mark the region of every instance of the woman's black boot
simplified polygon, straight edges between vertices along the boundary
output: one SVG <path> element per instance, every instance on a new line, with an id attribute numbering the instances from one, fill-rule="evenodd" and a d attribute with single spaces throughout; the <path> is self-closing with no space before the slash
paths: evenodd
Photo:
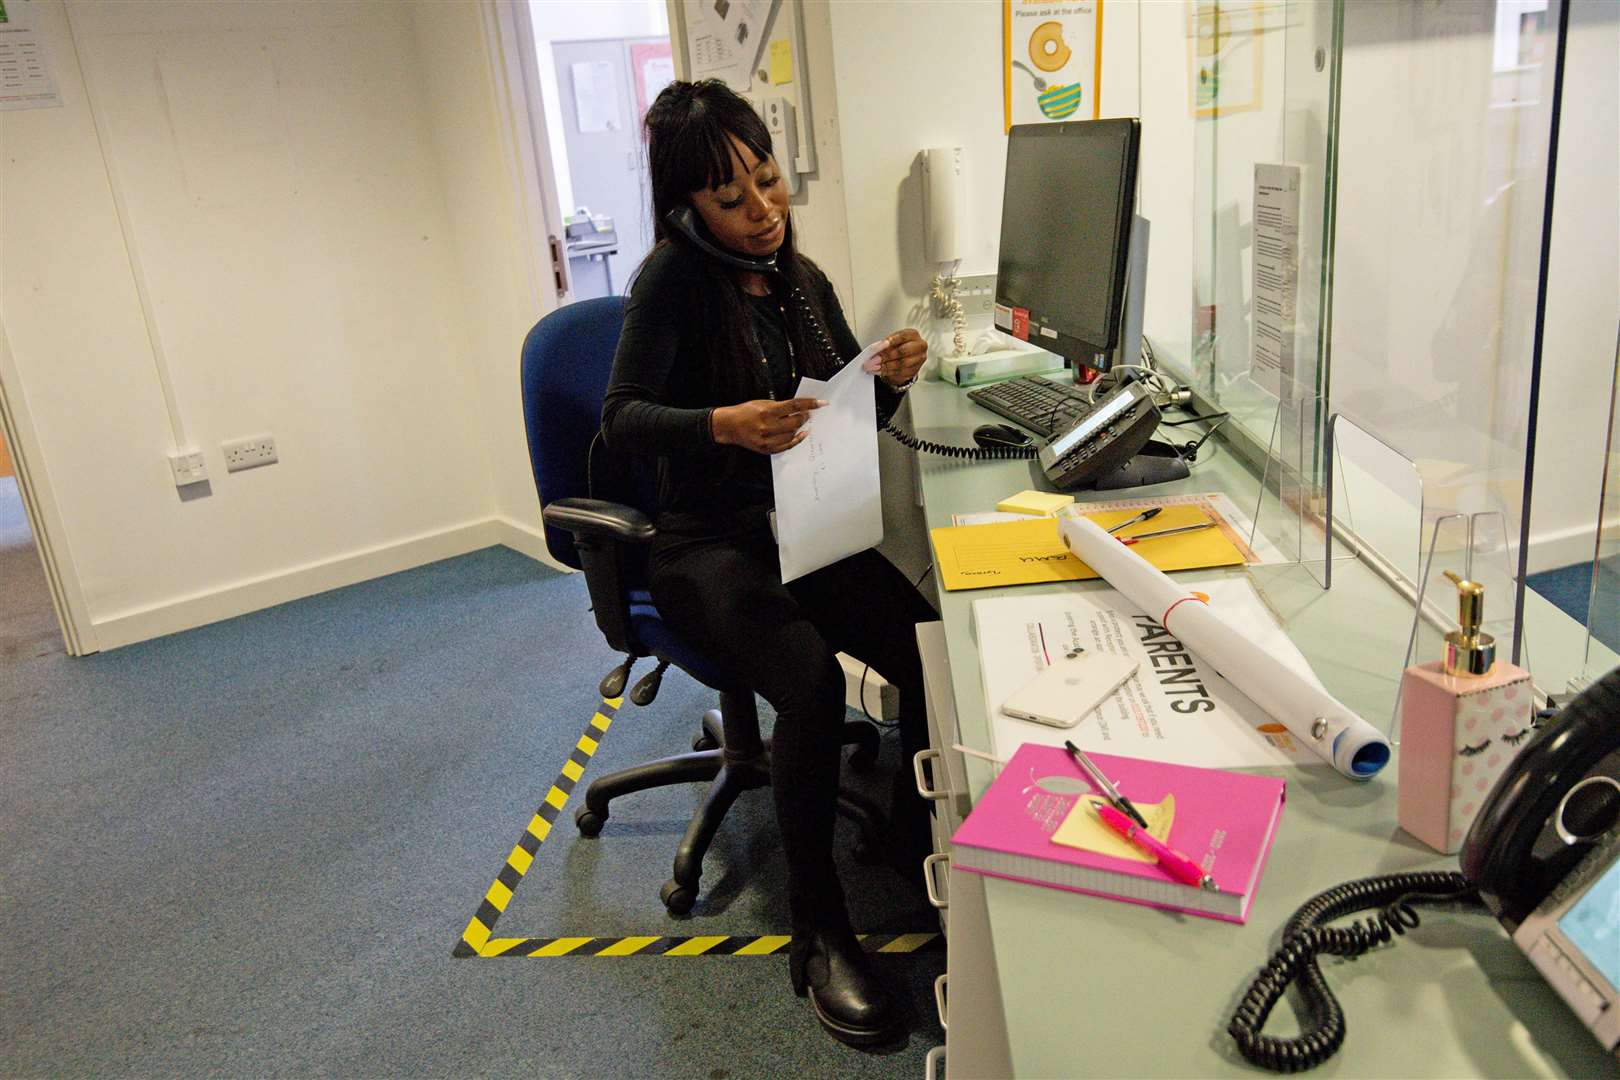
<path id="1" fill-rule="evenodd" d="M 809 996 L 811 1006 L 822 1026 L 839 1041 L 858 1047 L 889 1043 L 901 1033 L 900 1014 L 892 996 L 876 976 L 853 933 L 846 930 L 816 930 L 795 945 L 790 965 L 794 992 Z"/>

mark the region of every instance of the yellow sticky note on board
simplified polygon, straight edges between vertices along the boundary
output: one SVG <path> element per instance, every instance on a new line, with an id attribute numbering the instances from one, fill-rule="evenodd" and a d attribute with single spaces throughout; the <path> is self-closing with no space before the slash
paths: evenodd
<path id="1" fill-rule="evenodd" d="M 770 82 L 777 85 L 793 82 L 793 64 L 791 44 L 788 40 L 779 39 L 769 42 L 768 71 Z"/>

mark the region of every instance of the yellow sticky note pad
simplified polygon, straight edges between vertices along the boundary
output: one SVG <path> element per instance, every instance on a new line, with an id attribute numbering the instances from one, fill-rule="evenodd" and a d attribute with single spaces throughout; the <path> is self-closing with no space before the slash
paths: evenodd
<path id="1" fill-rule="evenodd" d="M 1023 520 L 989 524 L 935 528 L 930 534 L 938 561 L 940 582 L 946 590 L 955 590 L 1094 579 L 1099 575 L 1067 549 L 1058 531 L 1058 520 L 1053 517 L 1033 517 Z M 1242 553 L 1219 528 L 1212 527 L 1182 534 L 1145 540 L 1131 549 L 1163 572 L 1240 565 L 1245 561 Z M 1123 529 L 1121 537 L 1211 521 L 1197 506 L 1170 506 L 1154 518 Z M 1130 509 L 1085 515 L 1106 529 L 1136 514 Z"/>
<path id="2" fill-rule="evenodd" d="M 1103 823 L 1094 811 L 1095 806 L 1107 805 L 1107 800 L 1098 795 L 1086 795 L 1078 800 L 1052 837 L 1054 842 L 1078 849 L 1129 860 L 1151 863 L 1157 861 L 1154 857 L 1142 851 Z M 1161 802 L 1154 804 L 1133 803 L 1148 823 L 1147 833 L 1166 844 L 1174 820 L 1175 802 L 1173 794 L 1167 794 Z"/>
<path id="3" fill-rule="evenodd" d="M 768 71 L 770 82 L 777 85 L 793 82 L 793 61 L 790 41 L 783 39 L 770 41 L 768 52 Z"/>
<path id="4" fill-rule="evenodd" d="M 996 507 L 997 511 L 1008 513 L 1018 513 L 1042 516 L 1051 516 L 1074 502 L 1073 496 L 1028 489 L 999 501 Z"/>

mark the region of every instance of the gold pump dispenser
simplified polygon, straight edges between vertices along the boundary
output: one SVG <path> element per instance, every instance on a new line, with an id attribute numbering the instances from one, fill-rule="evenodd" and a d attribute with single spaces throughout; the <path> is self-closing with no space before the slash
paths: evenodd
<path id="1" fill-rule="evenodd" d="M 1489 675 L 1494 664 L 1495 648 L 1493 636 L 1482 632 L 1484 601 L 1484 585 L 1464 578 L 1451 571 L 1445 571 L 1445 576 L 1455 584 L 1458 590 L 1458 616 L 1459 630 L 1447 633 L 1445 639 L 1444 671 L 1448 675 L 1473 678 Z"/>

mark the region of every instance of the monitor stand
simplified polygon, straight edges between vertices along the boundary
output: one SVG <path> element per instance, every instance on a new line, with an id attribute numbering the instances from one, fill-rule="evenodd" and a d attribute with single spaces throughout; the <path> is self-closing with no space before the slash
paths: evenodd
<path id="1" fill-rule="evenodd" d="M 1109 491 L 1164 483 L 1188 478 L 1191 472 L 1176 446 L 1156 440 L 1149 440 L 1138 453 L 1118 469 L 1099 477 L 1094 486 L 1095 491 Z"/>

